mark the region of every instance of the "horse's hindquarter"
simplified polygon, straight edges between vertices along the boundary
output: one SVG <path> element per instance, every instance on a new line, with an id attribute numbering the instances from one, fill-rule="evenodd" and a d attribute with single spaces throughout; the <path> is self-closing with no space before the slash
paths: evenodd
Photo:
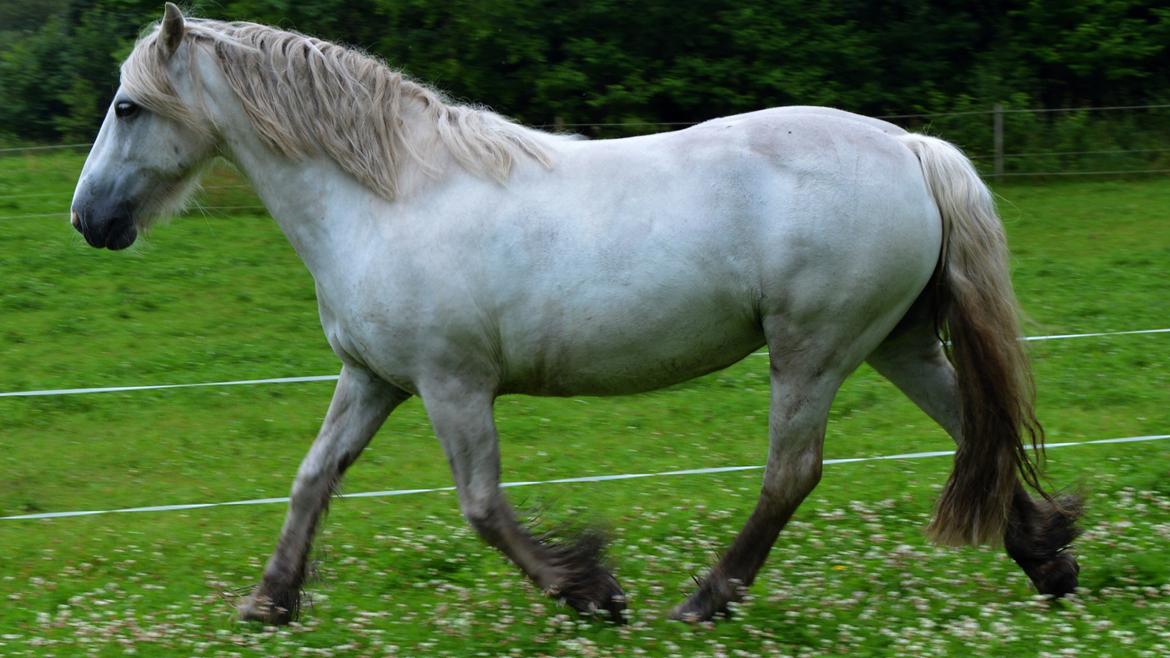
<path id="1" fill-rule="evenodd" d="M 408 296 L 419 331 L 396 333 L 419 344 L 386 343 L 388 348 L 413 352 L 412 378 L 435 376 L 433 369 L 469 369 L 471 376 L 494 378 L 498 391 L 544 394 L 616 394 L 651 389 L 683 381 L 734 363 L 764 343 L 763 317 L 782 317 L 797 331 L 818 332 L 832 325 L 845 334 L 861 329 L 848 323 L 872 321 L 879 308 L 911 301 L 928 279 L 938 248 L 937 228 L 912 155 L 872 128 L 841 121 L 776 117 L 762 114 L 719 120 L 679 133 L 624 140 L 564 144 L 551 172 L 524 165 L 504 188 L 465 177 L 411 212 L 417 228 L 394 253 L 408 259 L 412 288 L 395 283 L 395 294 Z M 390 324 L 406 321 L 401 313 Z"/>

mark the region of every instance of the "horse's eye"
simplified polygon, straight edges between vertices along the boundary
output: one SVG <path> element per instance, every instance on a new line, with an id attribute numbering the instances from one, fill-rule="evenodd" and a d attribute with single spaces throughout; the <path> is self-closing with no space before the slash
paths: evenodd
<path id="1" fill-rule="evenodd" d="M 116 102 L 114 106 L 115 114 L 118 118 L 126 118 L 136 113 L 139 107 L 138 105 L 130 101 L 123 100 Z"/>

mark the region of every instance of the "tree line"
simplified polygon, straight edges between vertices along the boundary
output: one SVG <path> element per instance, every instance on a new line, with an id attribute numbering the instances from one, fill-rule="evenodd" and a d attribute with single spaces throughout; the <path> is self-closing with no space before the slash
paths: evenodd
<path id="1" fill-rule="evenodd" d="M 459 100 L 483 104 L 529 124 L 616 124 L 694 121 L 776 105 L 797 104 L 830 105 L 872 115 L 987 109 L 996 102 L 1012 107 L 1067 107 L 1170 103 L 1170 3 L 1129 0 L 835 0 L 679 0 L 672 2 L 505 0 L 217 0 L 187 6 L 192 15 L 272 24 L 359 47 Z M 118 66 L 145 25 L 161 17 L 162 0 L 0 0 L 0 142 L 50 142 L 88 140 L 93 136 L 118 82 Z M 1044 119 L 1045 125 L 1070 119 L 1061 113 Z"/>

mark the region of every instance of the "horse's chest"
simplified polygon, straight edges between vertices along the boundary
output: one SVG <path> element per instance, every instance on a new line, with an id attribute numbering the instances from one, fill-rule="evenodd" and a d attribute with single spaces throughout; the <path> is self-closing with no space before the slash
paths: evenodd
<path id="1" fill-rule="evenodd" d="M 375 305 L 363 299 L 364 295 L 359 291 L 352 290 L 347 294 L 333 294 L 318 284 L 317 290 L 319 310 L 322 328 L 329 345 L 343 362 L 351 366 L 358 366 L 377 373 L 385 379 L 406 388 L 404 373 L 406 365 L 398 356 L 399 352 L 388 348 L 395 343 L 406 344 L 413 338 L 405 329 L 408 324 L 394 319 L 404 314 L 387 304 Z"/>

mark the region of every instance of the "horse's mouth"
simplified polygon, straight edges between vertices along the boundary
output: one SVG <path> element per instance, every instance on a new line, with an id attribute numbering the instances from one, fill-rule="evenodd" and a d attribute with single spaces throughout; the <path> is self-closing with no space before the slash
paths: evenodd
<path id="1" fill-rule="evenodd" d="M 112 250 L 119 250 L 127 248 L 135 242 L 138 234 L 137 228 L 129 218 L 117 218 L 107 222 L 102 226 L 95 227 L 92 222 L 79 221 L 74 224 L 78 231 L 82 234 L 89 245 L 96 248 L 106 248 Z"/>
<path id="2" fill-rule="evenodd" d="M 105 247 L 111 250 L 122 250 L 132 245 L 136 240 L 138 232 L 133 223 L 127 223 L 123 228 L 113 230 L 107 235 Z"/>

